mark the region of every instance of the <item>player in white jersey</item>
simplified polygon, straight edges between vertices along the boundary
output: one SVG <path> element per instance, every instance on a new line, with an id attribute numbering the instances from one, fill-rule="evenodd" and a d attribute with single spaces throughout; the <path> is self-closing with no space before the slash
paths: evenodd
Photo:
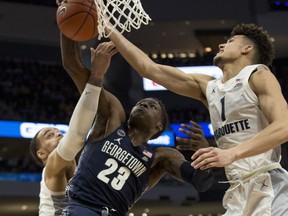
<path id="1" fill-rule="evenodd" d="M 225 173 L 231 185 L 230 189 L 226 193 L 223 202 L 224 206 L 227 210 L 226 215 L 283 215 L 288 210 L 280 209 L 284 207 L 287 200 L 288 185 L 284 182 L 287 180 L 287 174 L 285 170 L 281 168 L 279 163 L 281 159 L 281 145 L 276 146 L 276 147 L 258 155 L 237 160 L 225 167 Z M 260 109 L 257 95 L 253 92 L 249 85 L 249 80 L 252 74 L 259 70 L 269 70 L 265 65 L 252 65 L 244 67 L 235 77 L 231 78 L 228 82 L 222 83 L 220 79 L 208 83 L 206 95 L 208 100 L 211 116 L 211 120 L 214 130 L 214 134 L 218 144 L 221 149 L 229 149 L 250 139 L 269 125 L 268 121 L 265 117 Z M 255 208 L 253 207 L 261 204 L 262 208 Z M 283 180 L 284 185 L 279 182 L 279 178 Z M 283 190 L 283 194 L 279 193 Z"/>
<path id="2" fill-rule="evenodd" d="M 105 27 L 108 34 L 113 31 L 109 37 L 113 42 L 118 50 L 134 69 L 142 76 L 152 80 L 178 94 L 200 100 L 208 108 L 219 148 L 210 147 L 201 149 L 195 152 L 192 157 L 192 166 L 203 170 L 215 167 L 225 167 L 228 180 L 231 185 L 223 200 L 224 206 L 227 210 L 225 215 L 242 216 L 259 215 L 263 216 L 276 215 L 288 215 L 288 174 L 279 164 L 281 152 L 280 150 L 281 144 L 288 141 L 288 114 L 287 103 L 282 94 L 280 85 L 275 77 L 268 68 L 271 64 L 274 57 L 274 49 L 270 37 L 266 31 L 254 24 L 239 24 L 231 31 L 231 36 L 227 42 L 219 45 L 219 51 L 214 58 L 214 64 L 223 71 L 223 77 L 219 80 L 203 74 L 186 74 L 176 68 L 170 66 L 157 64 L 116 30 L 109 26 Z"/>

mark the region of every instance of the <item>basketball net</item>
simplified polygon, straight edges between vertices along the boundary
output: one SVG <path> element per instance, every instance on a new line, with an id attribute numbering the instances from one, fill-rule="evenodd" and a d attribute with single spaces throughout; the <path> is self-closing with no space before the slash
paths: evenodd
<path id="1" fill-rule="evenodd" d="M 141 0 L 94 0 L 96 6 L 98 17 L 98 39 L 101 39 L 103 37 L 109 37 L 113 30 L 107 35 L 105 32 L 105 26 L 109 25 L 116 29 L 121 33 L 125 31 L 130 32 L 132 27 L 136 29 L 140 28 L 141 24 L 147 25 L 151 19 L 147 13 L 144 10 L 140 1 Z"/>

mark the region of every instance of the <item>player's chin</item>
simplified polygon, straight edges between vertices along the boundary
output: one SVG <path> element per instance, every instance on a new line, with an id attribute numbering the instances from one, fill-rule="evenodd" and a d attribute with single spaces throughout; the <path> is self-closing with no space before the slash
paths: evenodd
<path id="1" fill-rule="evenodd" d="M 213 59 L 213 64 L 217 66 L 220 62 L 221 58 L 220 54 L 222 53 L 217 53 L 217 54 Z"/>

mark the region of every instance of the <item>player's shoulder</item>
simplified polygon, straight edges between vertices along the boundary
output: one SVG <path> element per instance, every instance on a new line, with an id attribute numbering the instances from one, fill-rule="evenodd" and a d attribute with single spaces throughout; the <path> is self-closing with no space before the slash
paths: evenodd
<path id="1" fill-rule="evenodd" d="M 268 67 L 264 65 L 258 65 L 251 74 L 251 75 L 249 78 L 249 84 L 251 89 L 258 95 L 265 89 L 271 90 L 273 89 L 272 86 L 277 86 L 278 84 L 278 82 L 275 76 L 269 68 L 270 67 Z"/>
<path id="2" fill-rule="evenodd" d="M 252 74 L 256 74 L 260 75 L 261 73 L 261 75 L 267 73 L 272 73 L 269 67 L 265 65 L 261 64 L 260 64 L 256 66 L 252 73 Z"/>
<path id="3" fill-rule="evenodd" d="M 250 80 L 248 81 L 252 82 L 250 81 L 254 82 L 254 81 L 258 82 L 262 80 L 263 79 L 269 79 L 274 76 L 273 72 L 270 69 L 270 68 L 265 65 L 261 64 L 260 64 L 255 67 L 255 68 L 252 72 L 250 76 Z"/>

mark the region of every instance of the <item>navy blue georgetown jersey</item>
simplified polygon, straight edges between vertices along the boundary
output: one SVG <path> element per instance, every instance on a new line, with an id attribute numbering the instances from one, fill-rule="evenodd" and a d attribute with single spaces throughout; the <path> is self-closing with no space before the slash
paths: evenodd
<path id="1" fill-rule="evenodd" d="M 67 188 L 67 193 L 69 198 L 69 202 L 76 203 L 91 209 L 98 209 L 105 208 L 112 209 L 113 215 L 119 215 L 123 216 L 146 189 L 148 185 L 148 174 L 155 155 L 155 151 L 152 147 L 142 146 L 133 146 L 133 145 L 127 133 L 127 130 L 123 124 L 120 127 L 107 137 L 99 141 L 87 143 L 82 152 L 77 169 Z"/>

